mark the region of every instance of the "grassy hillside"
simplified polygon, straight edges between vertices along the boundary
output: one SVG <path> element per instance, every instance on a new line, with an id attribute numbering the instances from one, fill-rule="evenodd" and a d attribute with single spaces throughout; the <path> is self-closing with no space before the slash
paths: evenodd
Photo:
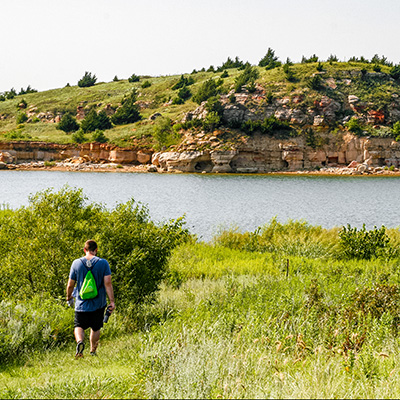
<path id="1" fill-rule="evenodd" d="M 42 113 L 51 113 L 53 117 L 69 112 L 75 115 L 77 106 L 81 105 L 86 109 L 94 108 L 99 111 L 109 104 L 116 109 L 135 87 L 138 91 L 137 102 L 143 119 L 133 124 L 120 125 L 105 131 L 105 135 L 115 144 L 126 146 L 134 144 L 136 139 L 140 139 L 140 143 L 150 146 L 158 145 L 154 135 L 154 122 L 148 119 L 153 113 L 160 113 L 174 124 L 180 122 L 187 112 L 192 111 L 199 105 L 192 100 L 203 83 L 209 79 L 219 80 L 223 72 L 196 72 L 184 76 L 193 79 L 194 83 L 187 87 L 191 92 L 192 96 L 182 104 L 171 104 L 180 91 L 171 89 L 179 80 L 181 76 L 141 77 L 140 82 L 130 83 L 126 80 L 107 83 L 98 83 L 93 86 L 84 88 L 73 86 L 36 93 L 20 95 L 8 100 L 0 102 L 0 140 L 40 140 L 61 143 L 68 143 L 72 141 L 71 135 L 56 129 L 56 124 L 36 118 Z M 291 107 L 307 109 L 314 106 L 324 95 L 342 104 L 346 103 L 347 96 L 351 94 L 359 97 L 360 101 L 366 104 L 367 109 L 375 109 L 385 113 L 395 97 L 400 95 L 400 87 L 398 82 L 390 77 L 389 73 L 392 68 L 386 65 L 379 66 L 381 72 L 375 72 L 373 64 L 356 62 L 326 62 L 322 63 L 300 63 L 289 66 L 290 78 L 284 65 L 268 70 L 261 67 L 252 67 L 259 72 L 255 83 L 264 89 L 264 98 L 266 102 L 289 97 L 301 95 L 302 99 L 300 103 Z M 227 94 L 233 89 L 238 78 L 244 72 L 238 68 L 227 69 L 228 76 L 223 78 L 222 83 L 218 90 L 219 94 Z M 17 115 L 33 109 L 32 122 L 17 124 Z M 182 132 L 177 129 L 173 140 L 169 144 L 179 142 Z M 323 84 L 319 87 L 311 78 L 316 76 L 321 77 Z M 333 78 L 337 87 L 333 89 L 326 83 Z M 27 104 L 25 109 L 17 108 L 23 99 Z M 341 117 L 353 114 L 348 110 L 341 112 Z M 394 118 L 388 122 L 391 127 Z M 336 128 L 334 123 L 330 129 Z M 151 84 L 143 85 L 144 81 Z M 227 131 L 232 129 L 224 126 Z"/>

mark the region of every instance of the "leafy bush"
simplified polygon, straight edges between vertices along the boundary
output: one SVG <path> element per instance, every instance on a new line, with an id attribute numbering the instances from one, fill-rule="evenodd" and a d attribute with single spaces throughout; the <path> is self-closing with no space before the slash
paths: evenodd
<path id="1" fill-rule="evenodd" d="M 100 143 L 104 143 L 108 142 L 109 139 L 105 136 L 104 131 L 100 130 L 96 130 L 96 131 L 92 133 L 92 141 L 95 142 Z"/>
<path id="2" fill-rule="evenodd" d="M 389 73 L 392 78 L 396 80 L 399 80 L 400 78 L 400 64 L 399 64 L 392 67 Z"/>
<path id="3" fill-rule="evenodd" d="M 235 80 L 235 86 L 234 88 L 237 93 L 241 91 L 243 86 L 249 84 L 254 84 L 256 80 L 259 76 L 259 73 L 256 67 L 251 67 L 253 66 L 248 65 L 244 70 Z"/>
<path id="4" fill-rule="evenodd" d="M 78 130 L 80 126 L 76 119 L 69 113 L 65 113 L 62 117 L 60 121 L 57 125 L 57 129 L 61 130 L 67 133 L 73 132 Z"/>
<path id="5" fill-rule="evenodd" d="M 17 109 L 22 109 L 20 108 L 25 109 L 27 107 L 27 103 L 25 99 L 21 99 L 17 104 Z"/>
<path id="6" fill-rule="evenodd" d="M 229 74 L 227 70 L 224 70 L 221 75 L 220 78 L 224 79 L 225 78 L 229 77 Z"/>
<path id="7" fill-rule="evenodd" d="M 93 86 L 96 82 L 97 81 L 97 77 L 93 74 L 93 75 L 89 72 L 86 71 L 84 75 L 78 82 L 78 86 L 81 87 L 89 87 Z"/>
<path id="8" fill-rule="evenodd" d="M 90 237 L 99 243 L 99 255 L 109 260 L 112 270 L 117 303 L 123 308 L 146 301 L 157 289 L 165 271 L 167 258 L 172 248 L 187 237 L 187 231 L 182 228 L 183 220 L 178 220 L 158 225 L 150 221 L 148 210 L 131 201 L 119 205 L 112 211 L 105 210 L 100 204 L 89 204 L 81 189 L 71 189 L 66 187 L 57 193 L 47 190 L 30 197 L 28 206 L 9 213 L 1 220 L 0 231 L 0 271 L 2 278 L 0 285 L 0 299 L 15 298 L 32 298 L 35 294 L 48 293 L 52 296 L 64 298 L 70 265 L 74 259 L 81 255 L 83 243 Z"/>
<path id="9" fill-rule="evenodd" d="M 20 112 L 22 113 L 18 113 L 16 118 L 16 122 L 17 124 L 21 124 L 27 121 L 28 119 L 27 114 L 24 112 Z"/>
<path id="10" fill-rule="evenodd" d="M 187 100 L 192 96 L 192 92 L 190 90 L 187 86 L 183 86 L 178 92 L 178 98 L 179 98 L 184 101 L 183 102 Z"/>
<path id="11" fill-rule="evenodd" d="M 203 126 L 206 131 L 211 131 L 211 132 L 221 125 L 221 118 L 219 114 L 217 112 L 213 111 L 210 111 L 206 116 L 203 122 Z"/>
<path id="12" fill-rule="evenodd" d="M 136 90 L 133 90 L 129 97 L 123 101 L 122 106 L 117 109 L 116 113 L 112 115 L 111 120 L 115 125 L 120 125 L 132 123 L 136 122 L 142 119 L 142 117 L 139 111 L 138 107 L 135 103 L 137 99 L 137 94 Z"/>
<path id="13" fill-rule="evenodd" d="M 131 83 L 138 82 L 140 81 L 140 77 L 135 74 L 132 74 L 128 79 L 129 82 Z"/>
<path id="14" fill-rule="evenodd" d="M 294 81 L 295 80 L 295 76 L 294 73 L 291 68 L 291 63 L 288 63 L 288 62 L 283 65 L 283 71 L 285 75 L 285 78 L 290 82 Z"/>
<path id="15" fill-rule="evenodd" d="M 323 87 L 322 83 L 322 79 L 320 75 L 318 74 L 314 75 L 313 76 L 306 79 L 306 83 L 308 87 L 314 90 L 319 90 Z"/>
<path id="16" fill-rule="evenodd" d="M 72 142 L 77 143 L 81 143 L 85 142 L 87 138 L 86 137 L 82 129 L 79 129 L 79 130 L 73 133 L 71 137 L 72 141 Z"/>
<path id="17" fill-rule="evenodd" d="M 205 107 L 208 112 L 215 112 L 219 115 L 221 116 L 223 113 L 223 107 L 218 96 L 213 96 L 207 100 Z"/>
<path id="18" fill-rule="evenodd" d="M 193 77 L 191 77 L 187 78 L 183 75 L 182 74 L 178 82 L 172 86 L 172 90 L 176 90 L 184 88 L 184 87 L 192 85 L 194 82 L 194 81 Z"/>
<path id="19" fill-rule="evenodd" d="M 290 133 L 293 129 L 288 122 L 279 120 L 274 116 L 264 119 L 263 121 L 259 120 L 254 121 L 248 120 L 241 125 L 241 129 L 246 133 L 251 134 L 256 131 L 259 131 L 264 134 L 273 135 L 277 132 L 282 132 Z"/>
<path id="20" fill-rule="evenodd" d="M 353 118 L 350 119 L 346 124 L 348 130 L 358 136 L 361 136 L 363 133 L 363 128 L 359 120 L 358 119 L 353 117 Z"/>
<path id="21" fill-rule="evenodd" d="M 81 123 L 81 128 L 84 133 L 92 132 L 98 129 L 101 130 L 110 129 L 112 126 L 110 119 L 107 115 L 105 111 L 103 110 L 97 113 L 95 109 L 89 110 L 89 112 Z"/>
<path id="22" fill-rule="evenodd" d="M 156 147 L 159 149 L 163 148 L 164 146 L 167 147 L 176 142 L 178 136 L 172 128 L 172 121 L 168 118 L 160 117 L 156 119 L 154 127 L 154 131 L 153 136 L 156 141 Z"/>
<path id="23" fill-rule="evenodd" d="M 347 258 L 364 259 L 368 260 L 374 257 L 386 256 L 391 254 L 390 238 L 387 236 L 385 225 L 378 229 L 375 226 L 373 230 L 367 231 L 364 224 L 362 229 L 358 230 L 356 227 L 352 228 L 349 224 L 347 227 L 343 227 L 339 233 L 340 241 L 340 254 L 342 258 Z"/>
<path id="24" fill-rule="evenodd" d="M 147 80 L 143 82 L 141 86 L 143 89 L 151 87 L 151 82 L 148 80 Z"/>
<path id="25" fill-rule="evenodd" d="M 217 95 L 218 93 L 218 82 L 213 79 L 209 79 L 202 84 L 198 90 L 198 92 L 193 96 L 193 100 L 199 104 L 200 104 L 204 101 L 208 100 L 209 98 Z"/>

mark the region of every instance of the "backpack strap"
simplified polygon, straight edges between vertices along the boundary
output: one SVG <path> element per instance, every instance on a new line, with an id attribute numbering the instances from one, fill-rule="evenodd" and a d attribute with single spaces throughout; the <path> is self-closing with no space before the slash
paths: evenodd
<path id="1" fill-rule="evenodd" d="M 90 271 L 91 270 L 92 270 L 95 265 L 96 265 L 98 260 L 100 259 L 98 257 L 93 264 L 92 264 L 90 268 L 87 266 L 85 262 L 83 262 L 83 259 L 85 259 L 85 257 L 82 257 L 80 260 L 86 269 Z"/>

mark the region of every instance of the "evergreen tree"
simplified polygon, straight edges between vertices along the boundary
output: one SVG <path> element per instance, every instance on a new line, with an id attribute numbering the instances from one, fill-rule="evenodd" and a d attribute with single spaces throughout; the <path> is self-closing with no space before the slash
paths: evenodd
<path id="1" fill-rule="evenodd" d="M 281 61 L 280 63 L 277 56 L 275 56 L 275 52 L 272 48 L 268 48 L 266 55 L 260 60 L 259 65 L 261 67 L 266 67 L 266 69 L 272 69 L 277 67 L 281 65 Z"/>
<path id="2" fill-rule="evenodd" d="M 99 112 L 97 116 L 97 124 L 96 131 L 97 129 L 102 130 L 111 129 L 112 127 L 112 125 L 110 119 L 104 110 L 103 110 Z"/>
<path id="3" fill-rule="evenodd" d="M 79 128 L 79 124 L 76 120 L 70 113 L 65 113 L 67 114 L 64 114 L 60 121 L 57 125 L 57 129 L 61 130 L 67 133 L 73 132 L 78 130 Z"/>
<path id="4" fill-rule="evenodd" d="M 137 98 L 137 94 L 136 90 L 133 90 L 130 96 L 124 101 L 122 105 L 111 118 L 111 121 L 116 125 L 120 125 L 132 123 L 136 122 L 142 119 L 142 117 L 139 112 L 138 106 L 135 103 Z"/>
<path id="5" fill-rule="evenodd" d="M 88 87 L 92 86 L 96 83 L 97 79 L 97 78 L 94 74 L 93 77 L 91 73 L 86 71 L 84 75 L 78 82 L 78 86 L 81 87 Z"/>

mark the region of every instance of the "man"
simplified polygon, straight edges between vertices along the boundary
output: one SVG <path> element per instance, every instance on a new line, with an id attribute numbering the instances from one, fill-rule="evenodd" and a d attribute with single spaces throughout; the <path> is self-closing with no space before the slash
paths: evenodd
<path id="1" fill-rule="evenodd" d="M 109 263 L 104 259 L 97 257 L 97 243 L 93 240 L 88 240 L 84 247 L 85 257 L 74 260 L 71 266 L 67 288 L 66 300 L 70 303 L 75 296 L 75 310 L 74 333 L 77 344 L 76 351 L 76 358 L 83 357 L 85 330 L 91 327 L 90 338 L 90 354 L 95 356 L 100 336 L 100 330 L 103 326 L 104 311 L 107 305 L 106 293 L 110 302 L 108 309 L 111 313 L 115 308 L 113 287 L 111 280 L 111 273 Z M 79 293 L 86 275 L 89 270 L 91 270 L 97 285 L 98 294 L 95 298 L 84 300 L 80 297 Z"/>

